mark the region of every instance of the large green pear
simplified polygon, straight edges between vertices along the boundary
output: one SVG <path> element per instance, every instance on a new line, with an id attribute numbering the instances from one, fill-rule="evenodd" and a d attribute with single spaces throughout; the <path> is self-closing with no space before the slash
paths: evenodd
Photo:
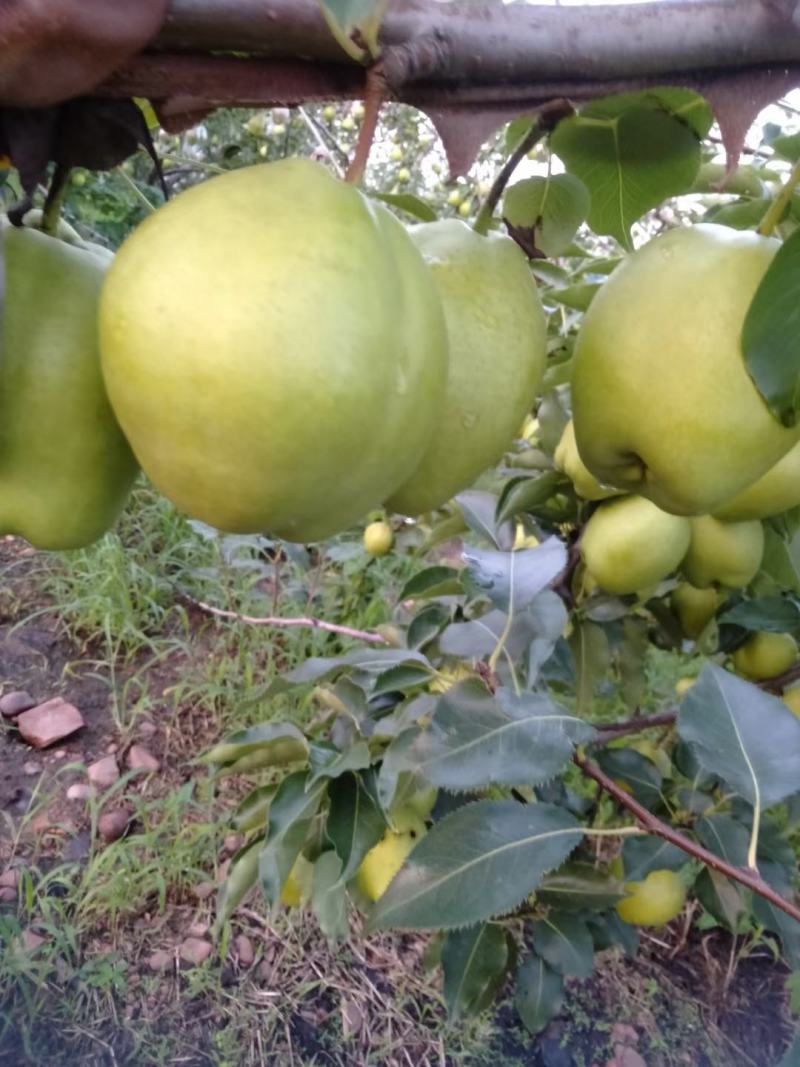
<path id="1" fill-rule="evenodd" d="M 660 507 L 677 515 L 709 514 L 764 474 L 800 440 L 800 426 L 788 430 L 774 418 L 747 372 L 739 337 L 752 298 L 780 244 L 776 239 L 715 225 L 703 224 L 669 231 L 628 257 L 612 274 L 588 308 L 577 340 L 572 381 L 573 412 L 578 449 L 585 464 L 600 482 L 647 496 Z"/>
<path id="2" fill-rule="evenodd" d="M 715 584 L 734 589 L 748 585 L 758 572 L 764 552 L 764 534 L 762 525 L 758 520 L 733 523 L 722 522 L 710 515 L 691 518 L 691 544 L 680 568 L 690 583 L 699 589 L 705 589 Z"/>
<path id="3" fill-rule="evenodd" d="M 575 438 L 574 423 L 571 418 L 567 423 L 554 453 L 554 466 L 569 477 L 578 496 L 586 500 L 596 501 L 619 495 L 621 490 L 602 486 L 586 467 L 579 455 Z"/>
<path id="4" fill-rule="evenodd" d="M 721 506 L 714 513 L 716 517 L 728 521 L 737 521 L 764 518 L 778 514 L 800 504 L 800 443 L 798 443 L 758 480 Z"/>
<path id="5" fill-rule="evenodd" d="M 473 484 L 478 475 L 498 461 L 513 440 L 536 395 L 546 360 L 546 322 L 539 295 L 525 256 L 510 238 L 496 233 L 483 237 L 459 220 L 446 220 L 410 228 L 412 238 L 429 265 L 444 307 L 449 345 L 449 367 L 444 403 L 438 415 L 436 432 L 414 473 L 386 501 L 388 507 L 401 514 L 418 515 L 442 505 L 455 494 Z"/>
<path id="6" fill-rule="evenodd" d="M 0 534 L 19 534 L 38 548 L 52 550 L 82 547 L 95 541 L 112 526 L 124 504 L 138 468 L 110 407 L 102 377 L 96 325 L 101 286 L 112 254 L 96 246 L 70 244 L 34 229 L 7 227 L 1 234 L 5 282 L 0 339 Z"/>
<path id="7" fill-rule="evenodd" d="M 221 529 L 236 532 L 267 531 L 290 541 L 320 540 L 355 522 L 407 479 L 428 447 L 443 400 L 447 358 L 444 314 L 429 271 L 401 224 L 385 209 L 309 160 L 290 159 L 233 171 L 188 189 L 148 218 L 122 246 L 104 287 L 100 318 L 103 368 L 112 404 L 142 466 L 155 485 L 184 512 Z"/>
<path id="8" fill-rule="evenodd" d="M 621 595 L 639 592 L 655 585 L 678 567 L 688 548 L 690 536 L 689 520 L 664 512 L 644 497 L 628 496 L 600 504 L 585 526 L 580 543 L 581 555 L 589 576 L 606 592 Z"/>

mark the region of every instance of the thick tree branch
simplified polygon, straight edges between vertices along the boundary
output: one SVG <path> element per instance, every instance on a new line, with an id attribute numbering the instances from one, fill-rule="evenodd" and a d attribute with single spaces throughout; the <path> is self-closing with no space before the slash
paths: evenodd
<path id="1" fill-rule="evenodd" d="M 646 831 L 675 845 L 690 855 L 761 896 L 800 923 L 800 909 L 792 902 L 783 897 L 754 871 L 734 866 L 659 819 L 602 771 L 598 766 L 582 756 L 576 754 L 573 759 L 584 775 L 594 780 L 622 806 L 632 813 L 641 827 Z"/>

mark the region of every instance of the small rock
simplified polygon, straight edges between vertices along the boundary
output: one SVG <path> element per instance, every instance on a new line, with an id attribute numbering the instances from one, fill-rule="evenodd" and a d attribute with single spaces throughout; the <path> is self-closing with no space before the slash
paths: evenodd
<path id="1" fill-rule="evenodd" d="M 193 938 L 203 938 L 208 933 L 209 925 L 207 922 L 199 921 L 192 924 L 187 931 L 188 935 Z"/>
<path id="2" fill-rule="evenodd" d="M 90 782 L 99 788 L 108 788 L 117 782 L 120 776 L 119 768 L 115 757 L 111 755 L 102 758 L 91 764 L 87 769 L 87 774 Z"/>
<path id="3" fill-rule="evenodd" d="M 610 1033 L 610 1040 L 613 1045 L 628 1045 L 634 1047 L 638 1044 L 639 1035 L 636 1029 L 632 1026 L 628 1024 L 619 1022 L 612 1025 Z"/>
<path id="4" fill-rule="evenodd" d="M 151 971 L 156 972 L 165 972 L 173 967 L 174 955 L 166 950 L 155 950 L 148 959 L 148 966 Z"/>
<path id="5" fill-rule="evenodd" d="M 59 697 L 20 713 L 15 721 L 22 737 L 35 748 L 42 749 L 53 745 L 74 733 L 84 725 L 84 721 L 78 709 Z"/>
<path id="6" fill-rule="evenodd" d="M 21 936 L 21 942 L 23 947 L 26 951 L 31 952 L 38 948 L 45 943 L 45 938 L 37 934 L 28 928 L 22 931 Z"/>
<path id="7" fill-rule="evenodd" d="M 149 720 L 143 720 L 137 727 L 137 734 L 144 739 L 151 739 L 157 732 L 157 726 Z"/>
<path id="8" fill-rule="evenodd" d="M 128 813 L 122 810 L 114 810 L 103 813 L 98 820 L 98 830 L 101 836 L 106 843 L 111 843 L 122 837 L 126 830 L 129 822 L 129 817 Z"/>
<path id="9" fill-rule="evenodd" d="M 119 747 L 118 743 L 112 742 L 106 746 L 106 752 L 109 754 L 114 754 L 118 751 Z"/>
<path id="10" fill-rule="evenodd" d="M 25 691 L 13 691 L 0 698 L 0 715 L 6 718 L 13 718 L 23 712 L 35 707 L 36 703 L 35 699 L 31 697 L 29 693 Z"/>
<path id="11" fill-rule="evenodd" d="M 139 744 L 133 744 L 127 754 L 127 761 L 128 767 L 132 770 L 137 770 L 141 769 L 150 772 L 157 772 L 160 768 L 160 762 L 149 752 L 147 748 Z"/>
<path id="12" fill-rule="evenodd" d="M 15 889 L 8 887 L 0 888 L 0 902 L 5 903 L 14 903 L 17 898 L 17 892 Z"/>
<path id="13" fill-rule="evenodd" d="M 249 938 L 243 934 L 239 934 L 234 940 L 233 946 L 234 954 L 240 966 L 248 968 L 253 964 L 255 955 L 254 948 Z"/>
<path id="14" fill-rule="evenodd" d="M 216 886 L 211 882 L 204 882 L 197 885 L 194 889 L 194 894 L 198 900 L 203 900 L 208 899 L 216 890 Z"/>
<path id="15" fill-rule="evenodd" d="M 57 749 L 53 754 L 53 758 L 58 760 L 63 759 L 67 756 L 67 751 L 64 749 Z"/>
<path id="16" fill-rule="evenodd" d="M 235 853 L 243 846 L 245 839 L 243 834 L 237 833 L 230 833 L 225 837 L 223 845 L 225 851 L 231 854 Z"/>
<path id="17" fill-rule="evenodd" d="M 23 773 L 28 776 L 34 776 L 40 773 L 42 769 L 41 765 L 34 761 L 28 761 L 23 764 Z"/>
<path id="18" fill-rule="evenodd" d="M 94 790 L 91 785 L 84 783 L 74 783 L 68 787 L 66 794 L 67 799 L 81 801 L 86 800 L 94 795 Z"/>
<path id="19" fill-rule="evenodd" d="M 200 964 L 209 958 L 213 950 L 212 944 L 207 940 L 189 936 L 180 944 L 179 953 L 182 960 L 191 965 L 196 965 Z"/>
<path id="20" fill-rule="evenodd" d="M 16 889 L 19 880 L 18 873 L 16 869 L 9 868 L 0 875 L 0 888 L 7 888 Z"/>

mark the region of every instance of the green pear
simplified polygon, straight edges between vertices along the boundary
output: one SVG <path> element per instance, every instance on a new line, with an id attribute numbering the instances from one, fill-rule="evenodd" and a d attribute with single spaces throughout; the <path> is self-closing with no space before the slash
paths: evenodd
<path id="1" fill-rule="evenodd" d="M 621 595 L 638 592 L 655 585 L 677 568 L 686 553 L 690 538 L 690 525 L 687 519 L 666 513 L 643 497 L 628 496 L 599 505 L 585 526 L 580 543 L 581 555 L 589 576 L 606 592 Z"/>
<path id="2" fill-rule="evenodd" d="M 735 589 L 748 585 L 760 568 L 764 550 L 764 532 L 760 521 L 726 523 L 707 515 L 691 518 L 691 544 L 681 567 L 683 573 L 690 583 L 699 589 L 705 589 L 716 584 Z"/>
<path id="3" fill-rule="evenodd" d="M 714 512 L 715 517 L 728 521 L 737 521 L 764 518 L 778 514 L 800 504 L 800 442 L 794 447 L 760 478 Z"/>
<path id="4" fill-rule="evenodd" d="M 576 344 L 572 384 L 573 414 L 577 444 L 582 460 L 598 481 L 646 496 L 664 510 L 681 515 L 710 514 L 767 472 L 800 440 L 800 426 L 786 429 L 771 413 L 747 372 L 741 348 L 741 333 L 747 309 L 780 244 L 776 239 L 707 223 L 686 228 L 678 228 L 656 238 L 630 256 L 612 273 L 587 310 Z"/>
<path id="5" fill-rule="evenodd" d="M 602 486 L 586 467 L 579 455 L 576 444 L 573 420 L 568 420 L 554 454 L 554 466 L 569 477 L 578 496 L 587 500 L 596 501 L 619 495 L 621 491 L 613 488 Z"/>
<path id="6" fill-rule="evenodd" d="M 798 649 L 796 641 L 789 633 L 754 632 L 744 644 L 735 650 L 732 656 L 733 665 L 737 673 L 751 680 L 758 681 L 776 677 L 789 669 L 797 659 Z"/>
<path id="7" fill-rule="evenodd" d="M 720 594 L 713 588 L 700 589 L 687 582 L 681 582 L 673 591 L 671 597 L 671 606 L 685 636 L 693 640 L 697 639 L 714 616 L 721 602 Z"/>
<path id="8" fill-rule="evenodd" d="M 114 411 L 145 472 L 160 491 L 185 513 L 230 532 L 269 532 L 290 541 L 315 541 L 349 526 L 378 505 L 416 469 L 433 434 L 443 402 L 447 367 L 447 341 L 443 310 L 428 268 L 401 224 L 387 210 L 309 159 L 289 159 L 230 171 L 186 190 L 148 217 L 123 244 L 105 282 L 99 311 L 103 372 Z"/>
<path id="9" fill-rule="evenodd" d="M 452 219 L 410 228 L 411 237 L 428 264 L 443 305 L 447 327 L 449 354 L 447 385 L 434 436 L 412 476 L 386 499 L 387 508 L 412 517 L 435 509 L 472 484 L 481 473 L 498 461 L 513 441 L 536 396 L 546 361 L 546 320 L 535 283 L 524 254 L 510 238 L 496 233 L 483 237 L 461 221 Z"/>

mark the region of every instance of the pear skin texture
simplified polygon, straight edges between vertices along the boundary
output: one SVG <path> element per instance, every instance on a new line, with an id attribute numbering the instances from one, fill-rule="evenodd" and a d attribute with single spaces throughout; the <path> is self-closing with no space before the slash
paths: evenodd
<path id="1" fill-rule="evenodd" d="M 691 518 L 691 543 L 681 568 L 688 581 L 698 589 L 705 589 L 716 584 L 734 589 L 746 587 L 759 571 L 764 550 L 764 534 L 762 524 L 756 520 L 733 523 L 722 522 L 710 516 Z"/>
<path id="2" fill-rule="evenodd" d="M 796 662 L 798 651 L 797 643 L 791 635 L 783 633 L 755 632 L 732 655 L 732 663 L 737 673 L 750 680 L 759 681 L 776 677 L 782 674 Z"/>
<path id="3" fill-rule="evenodd" d="M 800 718 L 800 685 L 797 685 L 783 691 L 782 700 L 797 717 Z"/>
<path id="4" fill-rule="evenodd" d="M 728 521 L 739 521 L 765 518 L 779 514 L 800 504 L 800 443 L 794 447 L 759 479 L 721 507 L 715 513 L 715 517 Z"/>
<path id="5" fill-rule="evenodd" d="M 644 497 L 629 496 L 600 504 L 585 526 L 580 543 L 581 555 L 589 576 L 606 592 L 621 595 L 638 592 L 656 584 L 677 568 L 684 556 L 689 545 L 690 529 L 688 519 L 665 513 Z"/>
<path id="6" fill-rule="evenodd" d="M 99 317 L 103 370 L 114 409 L 139 460 L 155 486 L 184 513 L 229 532 L 268 532 L 291 541 L 318 541 L 355 522 L 404 481 L 417 466 L 431 438 L 444 399 L 447 347 L 443 310 L 426 265 L 400 223 L 389 212 L 308 159 L 289 159 L 232 171 L 186 190 L 146 219 L 121 248 L 104 286 Z"/>
<path id="7" fill-rule="evenodd" d="M 572 388 L 573 413 L 579 456 L 599 482 L 644 495 L 665 510 L 682 516 L 712 513 L 768 471 L 800 440 L 800 427 L 785 428 L 774 418 L 747 372 L 739 340 L 745 316 L 754 294 L 780 244 L 776 239 L 711 224 L 675 229 L 654 239 L 626 259 L 599 290 L 585 316 L 576 343 Z"/>
<path id="8" fill-rule="evenodd" d="M 380 557 L 386 555 L 391 550 L 394 539 L 391 526 L 386 521 L 376 521 L 369 524 L 365 529 L 363 536 L 363 545 L 366 552 L 373 557 Z"/>
<path id="9" fill-rule="evenodd" d="M 575 438 L 574 424 L 573 420 L 568 420 L 554 454 L 554 466 L 569 477 L 578 496 L 586 500 L 595 501 L 619 495 L 621 491 L 616 489 L 602 486 L 586 467 L 579 455 Z"/>
<path id="10" fill-rule="evenodd" d="M 388 830 L 380 842 L 367 853 L 358 870 L 356 878 L 358 887 L 369 900 L 376 901 L 382 896 L 425 831 L 424 823 L 420 821 L 418 827 L 398 832 Z"/>
<path id="11" fill-rule="evenodd" d="M 497 234 L 481 236 L 460 220 L 445 220 L 410 228 L 410 235 L 429 266 L 442 301 L 447 324 L 449 365 L 444 404 L 437 410 L 435 434 L 415 471 L 386 501 L 387 508 L 412 517 L 433 510 L 473 483 L 479 475 L 498 461 L 512 443 L 537 394 L 546 362 L 546 319 L 533 276 L 523 253 L 510 238 Z"/>
<path id="12" fill-rule="evenodd" d="M 2 235 L 5 266 L 5 297 L 0 344 L 0 534 L 19 534 L 39 549 L 58 550 L 87 546 L 98 539 L 115 523 L 139 469 L 112 411 L 103 382 L 96 332 L 97 309 L 103 279 L 111 257 L 104 249 L 72 245 L 32 229 L 9 227 Z"/>
<path id="13" fill-rule="evenodd" d="M 687 582 L 682 582 L 676 587 L 671 596 L 671 607 L 678 620 L 685 637 L 696 641 L 716 613 L 721 601 L 717 590 L 712 588 L 700 589 Z"/>
<path id="14" fill-rule="evenodd" d="M 673 870 L 652 870 L 643 881 L 625 883 L 625 889 L 630 895 L 617 903 L 616 910 L 622 920 L 631 924 L 641 926 L 662 926 L 676 917 L 682 909 L 686 898 L 686 890 L 681 879 Z"/>

